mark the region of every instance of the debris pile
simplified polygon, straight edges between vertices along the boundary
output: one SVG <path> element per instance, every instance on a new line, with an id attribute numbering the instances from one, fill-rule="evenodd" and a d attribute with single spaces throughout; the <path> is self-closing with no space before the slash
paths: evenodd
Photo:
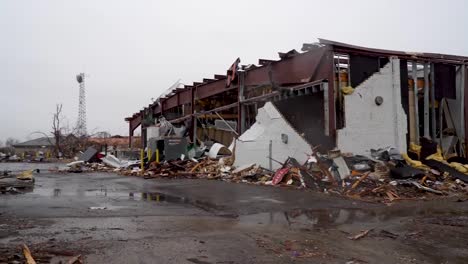
<path id="1" fill-rule="evenodd" d="M 432 196 L 442 196 L 468 194 L 468 160 L 458 157 L 445 160 L 438 148 L 417 147 L 413 146 L 412 149 L 417 149 L 417 153 L 401 154 L 392 148 L 372 150 L 370 157 L 342 153 L 338 150 L 329 151 L 325 154 L 319 152 L 317 147 L 311 149 L 304 164 L 300 164 L 295 158 L 290 157 L 281 162 L 270 157 L 271 161 L 280 164 L 280 168 L 276 170 L 267 169 L 255 163 L 234 167 L 235 155 L 218 154 L 214 155 L 207 150 L 198 158 L 186 158 L 183 154 L 179 159 L 173 160 L 147 162 L 146 156 L 142 165 L 140 161 L 122 161 L 111 155 L 101 157 L 102 163 L 89 163 L 82 161 L 70 162 L 68 170 L 73 172 L 92 171 L 118 172 L 124 175 L 142 177 L 146 179 L 159 178 L 181 178 L 214 179 L 240 183 L 246 183 L 262 185 L 285 186 L 314 190 L 326 193 L 340 195 L 360 200 L 390 202 L 399 200 L 428 198 Z"/>

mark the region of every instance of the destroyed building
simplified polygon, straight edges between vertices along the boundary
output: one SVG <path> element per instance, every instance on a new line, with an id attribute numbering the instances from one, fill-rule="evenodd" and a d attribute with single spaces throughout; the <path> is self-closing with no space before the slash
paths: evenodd
<path id="1" fill-rule="evenodd" d="M 371 149 L 393 147 L 403 153 L 413 144 L 418 145 L 421 137 L 431 138 L 441 146 L 445 155 L 450 153 L 463 157 L 467 156 L 466 141 L 468 130 L 466 119 L 468 98 L 467 68 L 468 57 L 429 53 L 415 53 L 367 48 L 321 39 L 316 43 L 303 45 L 301 53 L 295 50 L 279 53 L 279 60 L 260 59 L 256 65 L 240 65 L 240 59 L 235 60 L 224 75 L 217 75 L 192 84 L 175 88 L 138 112 L 124 119 L 129 123 L 129 139 L 140 126 L 142 146 L 146 147 L 148 143 L 148 128 L 157 124 L 161 118 L 177 127 L 185 127 L 191 140 L 219 142 L 227 146 L 236 138 L 243 151 L 245 162 L 252 156 L 264 161 L 256 162 L 268 167 L 276 168 L 265 157 L 274 158 L 282 153 L 278 150 L 288 149 L 287 154 L 301 161 L 307 157 L 304 151 L 312 146 L 319 146 L 324 150 L 339 149 L 343 152 L 368 155 Z M 274 128 L 264 122 L 279 122 Z M 257 149 L 249 148 L 249 143 Z"/>

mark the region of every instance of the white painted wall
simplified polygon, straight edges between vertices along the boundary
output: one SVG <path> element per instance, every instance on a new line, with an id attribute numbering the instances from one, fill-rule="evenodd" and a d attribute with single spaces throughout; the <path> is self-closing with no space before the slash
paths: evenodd
<path id="1" fill-rule="evenodd" d="M 343 152 L 351 152 L 355 154 L 370 155 L 370 149 L 376 149 L 389 146 L 397 148 L 402 153 L 406 152 L 407 147 L 406 143 L 407 123 L 407 118 L 401 103 L 400 78 L 400 64 L 398 59 L 392 58 L 389 63 L 380 70 L 358 86 L 351 95 L 344 95 L 345 128 L 337 131 L 337 147 Z M 383 97 L 383 103 L 379 106 L 374 102 L 377 96 Z"/>
<path id="2" fill-rule="evenodd" d="M 268 158 L 269 154 L 269 147 L 270 139 L 272 142 L 272 157 L 276 160 L 283 162 L 289 157 L 294 157 L 302 165 L 307 159 L 306 153 L 311 153 L 311 147 L 289 124 L 271 102 L 267 102 L 263 108 L 258 109 L 258 113 L 256 119 L 256 123 L 236 140 L 235 157 L 235 161 L 234 166 L 238 167 L 254 163 L 268 169 L 270 163 Z M 288 144 L 282 143 L 281 134 L 286 134 L 288 137 Z M 274 171 L 282 166 L 273 160 L 272 165 Z"/>

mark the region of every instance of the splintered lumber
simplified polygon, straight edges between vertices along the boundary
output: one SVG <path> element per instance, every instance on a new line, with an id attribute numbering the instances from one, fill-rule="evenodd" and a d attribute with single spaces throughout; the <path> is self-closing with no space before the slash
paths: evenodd
<path id="1" fill-rule="evenodd" d="M 192 173 L 196 171 L 196 169 L 200 167 L 200 166 L 206 162 L 203 161 L 199 163 L 194 166 L 190 171 L 190 173 Z"/>
<path id="2" fill-rule="evenodd" d="M 26 247 L 28 246 L 24 244 L 22 245 L 23 249 L 23 253 L 26 260 L 26 263 L 29 264 L 36 264 L 36 263 L 33 257 L 32 256 L 30 251 L 28 247 Z"/>
<path id="3" fill-rule="evenodd" d="M 377 193 L 385 190 L 388 188 L 388 185 L 382 185 L 378 187 L 377 187 L 372 190 L 373 193 Z"/>
<path id="4" fill-rule="evenodd" d="M 312 153 L 310 156 L 314 157 L 319 168 L 322 173 L 327 176 L 328 179 L 330 183 L 334 184 L 332 185 L 337 185 L 337 183 L 335 179 L 326 166 L 321 162 L 319 156 L 318 158 L 316 150 L 317 151 L 320 145 L 316 146 L 317 147 L 312 148 Z"/>
<path id="5" fill-rule="evenodd" d="M 365 173 L 353 184 L 348 192 L 349 192 L 354 189 L 365 179 L 369 176 L 370 172 L 367 172 Z"/>
<path id="6" fill-rule="evenodd" d="M 426 180 L 428 177 L 426 174 L 422 179 L 421 178 L 420 184 L 423 185 L 425 184 Z"/>
<path id="7" fill-rule="evenodd" d="M 370 230 L 366 230 L 361 232 L 354 236 L 348 237 L 349 239 L 353 240 L 357 240 L 362 238 L 368 235 L 368 233 L 373 229 L 368 229 Z"/>
<path id="8" fill-rule="evenodd" d="M 317 164 L 320 169 L 327 177 L 330 183 L 334 184 L 332 185 L 337 185 L 337 183 L 333 176 L 328 169 L 328 168 L 325 167 L 325 165 L 318 161 L 320 160 L 317 158 Z"/>
<path id="9" fill-rule="evenodd" d="M 400 198 L 399 197 L 396 193 L 395 193 L 389 190 L 385 192 L 387 193 L 386 194 L 390 201 L 392 201 Z"/>

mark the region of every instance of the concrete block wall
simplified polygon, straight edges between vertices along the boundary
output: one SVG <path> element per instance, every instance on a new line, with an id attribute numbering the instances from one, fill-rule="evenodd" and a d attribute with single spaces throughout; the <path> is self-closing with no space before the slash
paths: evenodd
<path id="1" fill-rule="evenodd" d="M 386 147 L 395 147 L 402 153 L 406 152 L 407 146 L 406 142 L 407 124 L 407 118 L 401 103 L 400 78 L 400 67 L 398 58 L 392 58 L 389 63 L 358 86 L 357 86 L 352 94 L 344 96 L 345 127 L 337 131 L 337 147 L 343 152 L 351 152 L 355 154 L 370 155 L 370 149 L 376 149 Z M 383 104 L 377 105 L 375 101 L 377 96 L 383 97 Z"/>
<path id="2" fill-rule="evenodd" d="M 310 154 L 312 148 L 304 138 L 295 131 L 278 110 L 271 102 L 267 102 L 263 108 L 258 109 L 256 121 L 245 133 L 240 136 L 236 142 L 235 151 L 235 168 L 254 163 L 268 169 L 271 162 L 269 158 L 270 154 L 269 146 L 271 140 L 272 148 L 271 154 L 273 158 L 278 161 L 283 162 L 289 157 L 295 158 L 300 164 L 304 164 L 308 157 L 306 153 Z M 273 161 L 271 163 L 273 171 L 279 169 L 281 165 Z M 282 137 L 287 137 L 287 142 L 284 142 Z"/>

